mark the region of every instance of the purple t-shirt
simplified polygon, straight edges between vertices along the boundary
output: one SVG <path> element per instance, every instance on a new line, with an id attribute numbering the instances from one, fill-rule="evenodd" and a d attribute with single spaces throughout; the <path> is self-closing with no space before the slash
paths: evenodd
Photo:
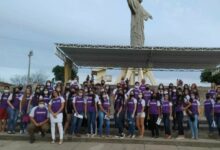
<path id="1" fill-rule="evenodd" d="M 3 93 L 0 100 L 0 108 L 3 109 L 7 109 L 8 105 L 8 103 L 7 102 L 10 95 L 10 93 Z"/>

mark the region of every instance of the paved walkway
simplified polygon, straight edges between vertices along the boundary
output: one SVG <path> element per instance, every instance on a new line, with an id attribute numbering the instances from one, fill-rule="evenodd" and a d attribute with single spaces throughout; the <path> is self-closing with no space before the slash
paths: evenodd
<path id="1" fill-rule="evenodd" d="M 181 146 L 161 145 L 141 144 L 123 144 L 101 143 L 97 143 L 91 142 L 93 143 L 88 142 L 84 143 L 85 142 L 66 142 L 61 145 L 55 144 L 50 144 L 49 142 L 45 142 L 37 141 L 37 142 L 33 144 L 29 144 L 28 142 L 24 141 L 7 141 L 1 140 L 0 143 L 0 149 L 3 150 L 51 150 L 59 150 L 63 149 L 68 150 L 164 150 L 191 150 L 219 150 L 220 148 L 218 147 L 214 148 L 202 147 L 195 147 Z"/>

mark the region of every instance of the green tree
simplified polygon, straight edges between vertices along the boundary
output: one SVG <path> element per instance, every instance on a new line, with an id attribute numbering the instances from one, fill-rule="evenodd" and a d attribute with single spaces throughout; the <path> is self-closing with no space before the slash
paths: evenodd
<path id="1" fill-rule="evenodd" d="M 201 74 L 200 76 L 201 82 L 206 82 L 211 83 L 220 84 L 220 72 L 214 75 L 212 75 L 212 72 L 216 69 L 204 69 Z"/>
<path id="2" fill-rule="evenodd" d="M 52 70 L 53 74 L 54 72 L 55 79 L 56 81 L 60 80 L 60 81 L 64 82 L 64 66 L 60 66 L 59 65 L 55 66 Z M 71 72 L 72 75 L 71 77 L 73 80 L 76 76 L 77 78 L 77 73 L 78 73 L 77 69 L 72 69 L 72 74 Z"/>

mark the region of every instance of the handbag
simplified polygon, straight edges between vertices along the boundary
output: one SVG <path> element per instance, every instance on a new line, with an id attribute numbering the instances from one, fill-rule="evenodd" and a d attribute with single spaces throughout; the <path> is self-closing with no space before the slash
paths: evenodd
<path id="1" fill-rule="evenodd" d="M 22 122 L 25 123 L 29 123 L 30 122 L 30 118 L 28 114 L 26 114 L 22 116 Z"/>

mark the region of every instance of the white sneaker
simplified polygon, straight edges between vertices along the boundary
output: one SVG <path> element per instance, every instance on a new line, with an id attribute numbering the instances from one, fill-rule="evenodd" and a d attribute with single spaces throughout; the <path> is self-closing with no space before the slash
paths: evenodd
<path id="1" fill-rule="evenodd" d="M 91 138 L 95 137 L 96 134 L 91 134 Z"/>
<path id="2" fill-rule="evenodd" d="M 55 140 L 53 140 L 52 139 L 51 144 L 55 144 Z"/>
<path id="3" fill-rule="evenodd" d="M 134 139 L 135 137 L 135 135 L 133 135 L 132 134 L 131 139 Z"/>
<path id="4" fill-rule="evenodd" d="M 92 135 L 88 133 L 87 132 L 87 137 L 90 137 Z"/>
<path id="5" fill-rule="evenodd" d="M 24 134 L 24 131 L 22 130 L 20 130 L 20 134 Z"/>
<path id="6" fill-rule="evenodd" d="M 183 137 L 185 136 L 179 136 L 175 139 L 180 140 L 186 139 Z"/>

